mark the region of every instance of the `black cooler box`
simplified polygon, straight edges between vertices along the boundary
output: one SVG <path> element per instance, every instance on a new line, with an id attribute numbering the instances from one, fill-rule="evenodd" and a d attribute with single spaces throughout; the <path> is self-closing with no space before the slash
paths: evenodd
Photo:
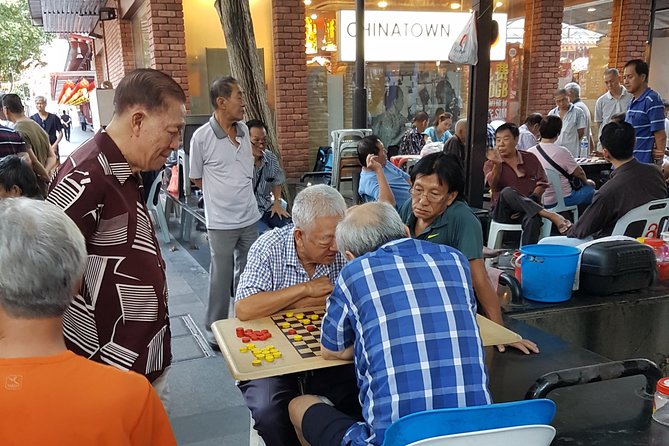
<path id="1" fill-rule="evenodd" d="M 582 254 L 579 282 L 579 290 L 585 293 L 597 295 L 607 295 L 643 289 L 651 285 L 656 278 L 656 259 L 654 250 L 650 246 L 629 240 L 619 240 L 597 243 L 586 248 Z"/>

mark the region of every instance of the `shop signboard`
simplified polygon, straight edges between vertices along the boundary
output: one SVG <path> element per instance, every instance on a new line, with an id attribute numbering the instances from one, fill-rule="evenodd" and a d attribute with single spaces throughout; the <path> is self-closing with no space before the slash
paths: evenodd
<path id="1" fill-rule="evenodd" d="M 365 60 L 369 62 L 402 62 L 447 61 L 449 52 L 456 39 L 466 24 L 471 14 L 458 12 L 410 11 L 365 11 Z M 337 27 L 339 60 L 343 62 L 354 62 L 356 54 L 356 31 L 355 10 L 340 10 L 338 14 Z M 491 60 L 504 60 L 506 56 L 506 38 L 507 14 L 493 13 L 493 19 L 499 23 L 499 35 L 491 49 Z"/>

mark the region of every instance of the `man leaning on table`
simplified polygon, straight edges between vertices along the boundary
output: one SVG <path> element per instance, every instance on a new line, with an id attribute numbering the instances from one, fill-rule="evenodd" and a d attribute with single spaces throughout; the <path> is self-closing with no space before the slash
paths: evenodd
<path id="1" fill-rule="evenodd" d="M 336 251 L 335 232 L 337 225 L 345 215 L 346 205 L 342 196 L 332 187 L 325 185 L 315 185 L 302 190 L 295 198 L 292 211 L 293 223 L 265 233 L 251 247 L 246 268 L 241 276 L 236 296 L 235 308 L 237 317 L 241 320 L 258 319 L 290 309 L 313 307 L 323 307 L 346 260 Z M 287 375 L 239 382 L 239 387 L 255 421 L 255 428 L 268 446 L 293 446 L 299 442 L 288 416 L 288 403 L 299 394 L 298 374 Z M 354 417 L 359 417 L 360 413 L 354 372 L 352 364 L 313 371 L 313 377 L 305 385 L 306 390 L 326 396 L 338 407 Z"/>
<path id="2" fill-rule="evenodd" d="M 354 359 L 365 422 L 360 422 L 325 403 L 318 396 L 306 395 L 295 398 L 289 405 L 291 419 L 304 445 L 379 445 L 383 443 L 385 431 L 397 419 L 415 412 L 444 408 L 483 405 L 491 402 L 481 340 L 476 320 L 476 307 L 468 259 L 458 251 L 448 246 L 409 238 L 409 231 L 393 207 L 386 203 L 369 203 L 351 209 L 336 230 L 337 245 L 350 261 L 342 270 L 328 304 L 321 330 L 322 355 L 324 359 Z"/>

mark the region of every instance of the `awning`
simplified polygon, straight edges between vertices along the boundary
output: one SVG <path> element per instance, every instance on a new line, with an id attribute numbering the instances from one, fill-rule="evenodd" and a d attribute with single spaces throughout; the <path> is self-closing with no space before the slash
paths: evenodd
<path id="1" fill-rule="evenodd" d="M 93 30 L 99 19 L 99 9 L 105 5 L 107 0 L 29 0 L 29 8 L 33 24 L 37 26 L 42 26 L 45 32 L 64 33 L 89 33 Z"/>

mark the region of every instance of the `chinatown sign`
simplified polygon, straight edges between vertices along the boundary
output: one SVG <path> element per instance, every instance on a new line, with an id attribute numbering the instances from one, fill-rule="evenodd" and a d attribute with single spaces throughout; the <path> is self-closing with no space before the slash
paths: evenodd
<path id="1" fill-rule="evenodd" d="M 365 11 L 365 61 L 370 62 L 394 62 L 447 61 L 449 52 L 459 34 L 472 14 L 455 12 L 381 11 Z M 338 12 L 337 28 L 339 60 L 345 62 L 355 62 L 356 44 L 356 33 L 355 10 L 342 10 Z M 493 13 L 493 19 L 499 23 L 499 35 L 491 49 L 491 60 L 504 60 L 506 52 L 506 34 L 507 14 Z"/>

